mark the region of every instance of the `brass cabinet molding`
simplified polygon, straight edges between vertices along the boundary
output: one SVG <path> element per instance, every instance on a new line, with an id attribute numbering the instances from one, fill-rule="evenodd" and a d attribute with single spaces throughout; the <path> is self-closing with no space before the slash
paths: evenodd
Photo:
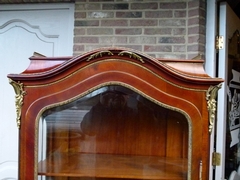
<path id="1" fill-rule="evenodd" d="M 138 55 L 132 52 L 127 51 L 123 51 L 118 54 L 119 56 L 128 55 L 130 59 L 131 58 L 138 60 L 143 63 L 144 63 L 143 59 Z"/>
<path id="2" fill-rule="evenodd" d="M 216 109 L 216 98 L 218 90 L 221 88 L 222 84 L 220 84 L 216 86 L 210 86 L 209 89 L 208 89 L 206 94 L 207 106 L 209 114 L 209 132 L 212 133 L 212 131 L 214 124 Z"/>
<path id="3" fill-rule="evenodd" d="M 88 61 L 89 61 L 98 57 L 101 57 L 105 54 L 110 55 L 108 56 L 113 55 L 113 53 L 109 51 L 101 51 L 96 53 L 95 53 L 90 56 L 87 60 Z"/>
<path id="4" fill-rule="evenodd" d="M 118 52 L 118 56 L 123 56 L 125 55 L 130 57 L 128 58 L 132 58 L 138 60 L 143 63 L 144 63 L 143 59 L 141 58 L 143 57 L 141 57 L 135 53 L 127 51 L 123 51 L 119 53 Z M 105 55 L 111 56 L 115 54 L 110 51 L 99 51 L 101 52 L 97 52 L 91 55 L 87 60 L 88 61 L 89 61 L 96 58 L 100 57 L 104 57 L 102 56 Z"/>
<path id="5" fill-rule="evenodd" d="M 24 88 L 23 83 L 12 81 L 14 80 L 9 79 L 9 83 L 13 86 L 16 96 L 15 94 L 15 98 L 16 114 L 17 116 L 16 117 L 17 127 L 20 128 L 21 120 L 21 110 L 23 103 L 24 95 L 26 95 L 26 91 L 24 91 Z"/>

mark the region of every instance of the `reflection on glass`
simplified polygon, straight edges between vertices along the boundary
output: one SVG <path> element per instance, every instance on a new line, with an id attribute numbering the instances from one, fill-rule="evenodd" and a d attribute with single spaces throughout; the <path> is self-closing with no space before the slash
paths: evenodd
<path id="1" fill-rule="evenodd" d="M 38 174 L 39 179 L 57 179 L 65 180 L 102 178 L 109 179 L 123 178 L 126 179 L 163 179 L 167 177 L 175 179 L 187 179 L 188 167 L 188 126 L 186 118 L 181 114 L 175 111 L 164 108 L 148 100 L 139 94 L 127 88 L 121 86 L 114 85 L 101 88 L 73 102 L 50 109 L 44 112 L 40 121 L 39 132 Z"/>
<path id="2" fill-rule="evenodd" d="M 230 176 L 236 172 L 240 173 L 240 140 L 239 142 L 240 136 L 240 82 L 240 68 L 238 71 L 233 69 L 232 68 L 231 75 L 229 72 L 229 77 L 232 77 L 228 84 L 228 98 L 227 111 L 228 113 L 226 127 L 226 136 L 225 157 L 225 179 L 229 179 Z M 239 62 L 237 62 L 233 60 L 233 67 L 239 67 Z"/>

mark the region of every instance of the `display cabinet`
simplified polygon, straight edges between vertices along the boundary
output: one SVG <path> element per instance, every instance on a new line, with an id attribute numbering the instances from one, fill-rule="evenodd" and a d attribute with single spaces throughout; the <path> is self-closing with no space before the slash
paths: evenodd
<path id="1" fill-rule="evenodd" d="M 123 48 L 111 48 L 98 49 L 75 57 L 31 57 L 29 67 L 23 72 L 19 74 L 9 74 L 8 77 L 16 92 L 16 101 L 17 125 L 19 129 L 19 180 L 31 180 L 35 179 L 52 180 L 90 180 L 94 179 L 103 180 L 123 179 L 164 180 L 208 180 L 210 158 L 209 160 L 210 134 L 214 125 L 216 96 L 222 80 L 217 78 L 211 78 L 204 72 L 202 60 L 174 60 L 158 59 L 134 50 Z"/>

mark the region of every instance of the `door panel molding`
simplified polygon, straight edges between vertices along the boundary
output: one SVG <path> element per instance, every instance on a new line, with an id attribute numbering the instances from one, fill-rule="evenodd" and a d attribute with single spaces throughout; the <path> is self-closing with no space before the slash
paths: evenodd
<path id="1" fill-rule="evenodd" d="M 56 4 L 6 5 L 0 5 L 0 52 L 1 68 L 0 75 L 2 98 L 2 102 L 0 105 L 0 116 L 2 120 L 0 128 L 0 143 L 2 148 L 0 148 L 0 180 L 12 179 L 17 179 L 18 171 L 18 130 L 16 124 L 16 111 L 14 101 L 14 92 L 8 82 L 7 74 L 12 73 L 20 73 L 29 63 L 28 58 L 32 55 L 34 51 L 49 56 L 64 56 L 73 54 L 73 39 L 74 17 L 74 4 L 67 4 Z"/>
<path id="2" fill-rule="evenodd" d="M 48 38 L 57 38 L 60 36 L 58 35 L 50 35 L 43 33 L 39 26 L 35 25 L 33 25 L 24 20 L 20 19 L 14 19 L 10 20 L 5 23 L 1 26 L 0 27 L 0 34 L 1 34 L 11 29 L 16 27 L 20 27 L 30 32 L 30 33 L 34 33 L 38 37 L 42 36 Z M 40 40 L 44 38 L 39 38 Z M 2 31 L 4 32 L 1 32 Z"/>

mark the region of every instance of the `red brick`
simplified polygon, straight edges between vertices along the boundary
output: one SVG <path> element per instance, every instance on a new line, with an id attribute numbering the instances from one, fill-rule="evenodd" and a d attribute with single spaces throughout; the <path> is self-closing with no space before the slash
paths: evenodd
<path id="1" fill-rule="evenodd" d="M 171 52 L 172 51 L 172 47 L 169 45 L 170 46 L 162 45 L 144 45 L 144 51 L 147 52 Z"/>
<path id="2" fill-rule="evenodd" d="M 163 19 L 159 20 L 159 25 L 162 26 L 185 26 L 186 24 L 186 20 L 184 19 Z"/>
<path id="3" fill-rule="evenodd" d="M 108 36 L 106 37 L 99 37 L 99 43 L 102 44 L 108 44 L 112 45 L 119 44 L 127 44 L 127 37 L 120 37 L 112 36 Z"/>
<path id="4" fill-rule="evenodd" d="M 172 44 L 179 43 L 177 44 L 181 43 L 185 43 L 185 38 L 183 37 L 175 37 L 171 36 L 169 37 L 160 37 L 158 41 L 158 43 L 170 43 Z"/>
<path id="5" fill-rule="evenodd" d="M 89 28 L 86 30 L 88 35 L 113 35 L 113 29 L 111 28 Z"/>
<path id="6" fill-rule="evenodd" d="M 138 35 L 142 34 L 142 28 L 119 28 L 115 30 L 115 34 L 120 35 Z"/>
<path id="7" fill-rule="evenodd" d="M 127 3 L 114 3 L 110 4 L 111 3 L 107 4 L 102 4 L 102 9 L 105 10 L 124 10 L 122 9 L 126 10 L 129 9 L 129 4 Z"/>
<path id="8" fill-rule="evenodd" d="M 194 0 L 196 1 L 192 1 L 188 2 L 188 7 L 191 8 L 195 8 L 199 7 L 200 3 L 199 0 Z"/>
<path id="9" fill-rule="evenodd" d="M 130 12 L 116 12 L 116 18 L 141 18 L 142 16 L 142 12 L 139 12 L 135 11 L 137 12 L 132 11 Z"/>
<path id="10" fill-rule="evenodd" d="M 170 3 L 166 2 L 167 3 L 164 2 L 162 3 L 160 3 L 160 9 L 185 9 L 187 6 L 185 2 L 168 2 Z"/>
<path id="11" fill-rule="evenodd" d="M 193 1 L 189 1 L 188 3 L 188 7 L 191 8 L 195 8 L 196 7 L 205 9 L 206 5 L 206 4 L 205 0 L 201 1 L 203 0 L 195 0 Z"/>
<path id="12" fill-rule="evenodd" d="M 137 50 L 142 52 L 143 50 L 142 45 L 130 45 L 126 44 L 128 45 L 117 45 L 120 47 L 124 47 L 132 49 Z"/>
<path id="13" fill-rule="evenodd" d="M 174 17 L 180 18 L 181 17 L 186 17 L 187 15 L 186 11 L 182 10 L 175 10 L 174 13 Z"/>
<path id="14" fill-rule="evenodd" d="M 130 20 L 130 26 L 157 26 L 158 25 L 158 21 L 157 20 L 153 20 L 149 19 L 149 20 L 144 19 L 140 19 L 138 20 Z"/>
<path id="15" fill-rule="evenodd" d="M 84 51 L 84 45 L 75 45 L 74 44 L 73 49 L 74 52 L 79 51 Z"/>
<path id="16" fill-rule="evenodd" d="M 202 53 L 203 51 L 202 55 L 205 51 L 205 44 L 199 44 L 199 49 Z"/>
<path id="17" fill-rule="evenodd" d="M 197 43 L 201 40 L 200 39 L 199 35 L 194 35 L 196 36 L 188 36 L 188 43 Z"/>
<path id="18" fill-rule="evenodd" d="M 194 25 L 198 25 L 200 21 L 199 17 L 195 17 L 193 18 L 189 18 L 188 21 L 188 26 Z"/>
<path id="19" fill-rule="evenodd" d="M 98 37 L 85 36 L 83 37 L 74 37 L 74 43 L 98 43 L 99 42 Z"/>
<path id="20" fill-rule="evenodd" d="M 190 44 L 192 45 L 188 45 L 187 50 L 189 52 L 200 51 L 204 51 L 205 49 L 205 48 L 202 44 L 202 46 L 198 44 Z"/>
<path id="21" fill-rule="evenodd" d="M 74 26 L 99 26 L 99 20 L 76 20 L 75 19 Z"/>
<path id="22" fill-rule="evenodd" d="M 188 35 L 197 34 L 205 34 L 205 27 L 203 26 L 197 26 L 193 27 L 189 27 L 188 30 Z"/>
<path id="23" fill-rule="evenodd" d="M 74 15 L 75 18 L 78 19 L 82 18 L 86 18 L 86 12 L 75 12 Z"/>
<path id="24" fill-rule="evenodd" d="M 147 28 L 145 29 L 144 30 L 144 34 L 149 35 L 165 35 L 169 34 L 170 36 L 172 29 L 173 28 Z"/>
<path id="25" fill-rule="evenodd" d="M 193 26 L 194 25 L 199 26 L 200 25 L 205 26 L 206 23 L 205 19 L 204 19 L 200 17 L 196 17 L 194 18 L 189 18 L 188 21 L 188 26 Z"/>
<path id="26" fill-rule="evenodd" d="M 189 17 L 196 16 L 200 16 L 205 17 L 205 10 L 197 8 L 193 9 L 188 11 L 188 15 Z"/>
<path id="27" fill-rule="evenodd" d="M 102 20 L 101 22 L 101 26 L 127 26 L 128 25 L 128 21 L 126 20 Z"/>
<path id="28" fill-rule="evenodd" d="M 88 12 L 87 16 L 88 14 L 88 18 L 102 18 L 100 19 L 105 18 L 113 18 L 114 17 L 114 13 L 112 12 L 107 12 L 96 11 L 92 12 Z"/>
<path id="29" fill-rule="evenodd" d="M 172 31 L 173 31 L 173 35 L 186 35 L 186 29 L 184 28 L 173 28 Z"/>
<path id="30" fill-rule="evenodd" d="M 189 18 L 188 21 L 188 26 L 197 25 L 201 25 L 205 26 L 206 22 L 205 18 L 199 17 L 192 17 L 194 18 Z"/>
<path id="31" fill-rule="evenodd" d="M 166 11 L 149 11 L 145 12 L 145 17 L 148 18 L 169 18 L 173 17 L 173 12 L 172 10 L 168 10 Z"/>
<path id="32" fill-rule="evenodd" d="M 82 10 L 97 10 L 101 9 L 101 4 L 95 3 L 90 3 L 92 4 L 87 3 L 83 3 L 79 4 L 75 3 L 75 8 L 77 11 Z"/>
<path id="33" fill-rule="evenodd" d="M 85 4 L 85 10 L 99 10 L 101 8 L 101 4 L 93 3 L 95 4 L 92 3 L 90 4 Z"/>
<path id="34" fill-rule="evenodd" d="M 129 43 L 134 44 L 156 44 L 156 37 L 143 36 L 139 36 L 137 37 L 129 37 Z"/>
<path id="35" fill-rule="evenodd" d="M 85 45 L 85 49 L 86 53 L 88 51 L 94 50 L 100 48 L 108 47 L 108 46 L 100 44 L 89 44 Z"/>
<path id="36" fill-rule="evenodd" d="M 148 3 L 139 2 L 137 3 L 132 3 L 131 5 L 131 9 L 158 9 L 158 3 L 153 3 L 155 2 L 151 3 L 150 2 Z"/>
<path id="37" fill-rule="evenodd" d="M 183 45 L 174 45 L 173 48 L 173 52 L 185 52 L 186 51 L 186 47 L 183 43 Z"/>
<path id="38" fill-rule="evenodd" d="M 205 39 L 205 35 L 201 35 L 197 34 L 198 35 L 188 36 L 188 43 L 199 43 L 204 44 L 206 40 Z"/>
<path id="39" fill-rule="evenodd" d="M 81 28 L 75 28 L 74 30 L 74 34 L 75 36 L 80 35 L 85 35 L 85 29 Z"/>
<path id="40" fill-rule="evenodd" d="M 169 54 L 165 53 L 161 54 L 162 53 L 155 53 L 157 58 L 172 59 L 186 59 L 186 55 L 182 53 L 167 53 Z"/>

